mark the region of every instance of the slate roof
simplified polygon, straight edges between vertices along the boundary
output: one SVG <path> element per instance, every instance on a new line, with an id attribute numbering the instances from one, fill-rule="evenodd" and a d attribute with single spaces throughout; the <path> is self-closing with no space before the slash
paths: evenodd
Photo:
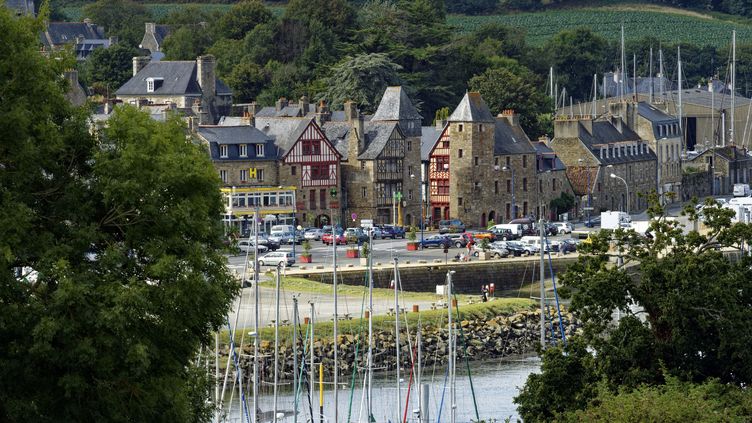
<path id="1" fill-rule="evenodd" d="M 82 37 L 86 40 L 108 40 L 104 34 L 104 30 L 95 24 L 80 22 L 49 22 L 45 31 L 41 36 L 42 43 L 47 47 L 52 47 L 75 42 L 77 37 Z"/>
<path id="2" fill-rule="evenodd" d="M 327 137 L 334 145 L 338 152 L 342 155 L 343 159 L 347 160 L 349 152 L 349 133 L 352 128 L 348 122 L 336 121 L 329 121 L 324 123 L 322 129 Z"/>
<path id="3" fill-rule="evenodd" d="M 116 91 L 116 95 L 201 95 L 202 92 L 197 80 L 196 71 L 196 61 L 152 61 L 142 68 L 139 72 Z M 147 93 L 146 82 L 146 78 L 163 78 L 162 84 L 151 93 Z M 216 84 L 217 95 L 231 95 L 232 92 L 221 80 L 217 79 Z"/>
<path id="4" fill-rule="evenodd" d="M 504 155 L 527 154 L 535 153 L 535 149 L 527 135 L 520 126 L 512 126 L 507 119 L 503 118 L 496 119 L 494 132 L 494 155 Z"/>
<path id="5" fill-rule="evenodd" d="M 400 86 L 392 86 L 386 88 L 378 107 L 371 120 L 380 121 L 418 120 L 422 120 L 422 117 L 412 103 L 404 89 Z"/>
<path id="6" fill-rule="evenodd" d="M 478 92 L 467 92 L 452 114 L 448 118 L 447 122 L 484 122 L 493 123 L 495 120 L 484 100 Z"/>
<path id="7" fill-rule="evenodd" d="M 637 142 L 641 141 L 640 137 L 625 124 L 621 125 L 623 129 L 621 133 L 611 122 L 605 121 L 595 121 L 591 123 L 593 127 L 592 134 L 587 131 L 583 125 L 579 122 L 579 138 L 585 146 L 591 150 L 594 155 L 603 164 L 616 164 L 637 161 L 654 160 L 657 158 L 650 147 L 646 149 L 647 153 L 642 149 L 638 149 L 638 154 L 621 154 L 616 157 L 612 152 L 600 158 L 600 145 L 628 142 Z"/>
<path id="8" fill-rule="evenodd" d="M 539 160 L 538 163 L 539 167 L 538 172 L 545 172 L 549 170 L 556 171 L 566 170 L 566 166 L 564 164 L 550 147 L 544 142 L 539 141 L 532 143 L 536 151 L 537 155 L 544 157 L 544 160 Z"/>
<path id="9" fill-rule="evenodd" d="M 273 139 L 259 130 L 249 125 L 242 125 L 240 126 L 200 126 L 198 132 L 203 138 L 212 143 L 223 144 L 254 144 L 270 142 Z"/>
<path id="10" fill-rule="evenodd" d="M 366 149 L 358 157 L 358 159 L 372 160 L 377 158 L 378 156 L 383 150 L 392 134 L 395 130 L 399 130 L 397 122 L 377 122 L 371 121 L 364 123 L 364 129 L 366 140 Z"/>
<path id="11" fill-rule="evenodd" d="M 651 122 L 656 123 L 675 123 L 679 120 L 674 116 L 669 115 L 652 105 L 646 102 L 639 102 L 637 111 L 640 116 L 646 119 Z"/>
<path id="12" fill-rule="evenodd" d="M 302 109 L 298 106 L 286 106 L 280 110 L 278 110 L 274 107 L 264 107 L 255 114 L 256 117 L 303 117 Z"/>
<path id="13" fill-rule="evenodd" d="M 433 148 L 441 134 L 444 128 L 438 128 L 435 126 L 423 126 L 421 134 L 421 161 L 426 162 L 430 161 L 430 154 Z"/>
<path id="14" fill-rule="evenodd" d="M 686 89 L 682 90 L 682 104 L 692 104 L 710 108 L 714 107 L 717 109 L 724 108 L 730 108 L 731 102 L 730 95 L 725 95 L 717 93 L 712 93 L 704 89 L 693 88 L 695 89 Z M 735 99 L 735 107 L 749 107 L 751 100 L 745 97 L 737 95 Z M 665 97 L 671 99 L 675 102 L 678 102 L 678 90 L 668 92 Z"/>
<path id="15" fill-rule="evenodd" d="M 652 81 L 654 95 L 658 95 L 660 89 L 661 79 L 663 82 L 664 93 L 675 89 L 676 85 L 670 80 L 664 77 L 636 77 L 637 94 L 649 94 L 651 89 L 651 83 Z M 609 72 L 604 74 L 603 81 L 605 84 L 605 97 L 616 97 L 620 96 L 620 83 L 614 80 L 614 72 Z M 625 96 L 631 96 L 634 86 L 634 78 L 628 77 L 624 87 Z M 603 95 L 603 83 L 598 88 L 601 98 Z"/>
<path id="16" fill-rule="evenodd" d="M 34 2 L 30 0 L 5 0 L 5 6 L 13 11 L 17 14 L 22 15 L 34 15 Z"/>

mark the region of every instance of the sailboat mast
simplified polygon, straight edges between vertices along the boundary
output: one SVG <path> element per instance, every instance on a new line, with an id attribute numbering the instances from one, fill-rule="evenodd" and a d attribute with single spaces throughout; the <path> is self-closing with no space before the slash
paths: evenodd
<path id="1" fill-rule="evenodd" d="M 370 423 L 373 414 L 372 405 L 373 407 L 372 394 L 373 368 L 373 282 L 373 269 L 372 265 L 373 247 L 373 227 L 371 227 L 369 233 L 368 275 L 369 291 L 368 324 L 368 347 L 367 370 L 368 385 L 367 386 L 367 418 Z"/>
<path id="2" fill-rule="evenodd" d="M 621 63 L 619 79 L 620 89 L 620 98 L 623 102 L 625 94 L 625 89 L 624 85 L 625 81 L 625 62 L 624 39 L 624 27 L 625 26 L 621 25 L 620 42 L 621 51 L 620 58 L 620 65 Z"/>
<path id="3" fill-rule="evenodd" d="M 297 348 L 298 332 L 298 301 L 297 296 L 293 296 L 293 388 L 294 398 L 293 423 L 297 423 L 298 407 L 298 352 Z"/>
<path id="4" fill-rule="evenodd" d="M 334 218 L 334 212 L 332 209 L 332 234 L 333 256 L 333 289 L 334 303 L 333 338 L 333 344 L 334 348 L 333 359 L 333 377 L 334 399 L 334 421 L 339 423 L 338 414 L 338 332 L 338 307 L 337 278 L 337 242 L 338 236 Z"/>
<path id="5" fill-rule="evenodd" d="M 417 364 L 415 373 L 416 377 L 416 382 L 418 397 L 418 410 L 420 421 L 422 421 L 424 412 L 422 404 L 423 395 L 422 388 L 422 369 L 421 365 L 422 359 L 422 326 L 419 314 L 418 320 L 418 324 L 416 336 L 417 358 Z"/>
<path id="6" fill-rule="evenodd" d="M 682 65 L 680 53 L 680 46 L 677 46 L 677 53 L 678 75 L 678 107 L 679 127 L 682 134 L 682 149 L 685 155 L 686 153 L 686 146 L 684 141 L 685 137 L 683 135 L 683 121 L 682 98 Z"/>
<path id="7" fill-rule="evenodd" d="M 315 366 L 314 357 L 314 324 L 315 306 L 313 302 L 310 302 L 310 342 L 310 361 L 309 374 L 310 384 L 309 388 L 310 392 L 309 400 L 312 407 L 314 399 L 314 388 L 315 384 L 314 375 L 314 364 Z M 311 417 L 313 421 L 313 416 L 311 416 Z"/>
<path id="8" fill-rule="evenodd" d="M 397 405 L 396 409 L 397 413 L 397 421 L 400 421 L 401 403 L 401 395 L 400 372 L 400 352 L 399 313 L 398 288 L 399 283 L 398 268 L 398 257 L 393 257 L 394 267 L 394 277 L 393 284 L 394 282 L 395 327 L 395 337 L 396 359 L 396 372 L 397 394 Z"/>
<path id="9" fill-rule="evenodd" d="M 276 265 L 275 290 L 275 325 L 274 323 L 275 337 L 274 370 L 273 401 L 273 422 L 277 422 L 278 404 L 279 362 L 279 329 L 280 307 L 280 272 L 281 264 Z"/>
<path id="10" fill-rule="evenodd" d="M 259 282 L 258 246 L 259 244 L 258 239 L 259 207 L 256 205 L 254 216 L 254 277 L 253 281 L 254 291 L 254 333 L 255 331 L 254 342 L 253 371 L 253 402 L 252 423 L 258 423 L 258 396 L 259 374 L 259 345 L 260 341 L 259 337 L 260 301 L 259 303 L 260 296 L 258 280 Z"/>
<path id="11" fill-rule="evenodd" d="M 731 116 L 729 137 L 729 141 L 730 145 L 734 145 L 735 127 L 735 111 L 736 77 L 736 32 L 734 29 L 732 32 L 732 52 L 731 75 Z"/>
<path id="12" fill-rule="evenodd" d="M 636 99 L 637 92 L 636 79 L 636 55 L 637 54 L 633 53 L 633 88 L 632 92 L 633 94 L 633 99 L 637 100 Z"/>
<path id="13" fill-rule="evenodd" d="M 654 100 L 654 88 L 653 65 L 653 51 L 652 44 L 650 48 L 649 65 L 650 86 L 649 91 L 649 103 L 652 104 Z"/>
<path id="14" fill-rule="evenodd" d="M 454 363 L 453 356 L 454 352 L 453 343 L 452 305 L 452 276 L 455 272 L 450 270 L 447 274 L 447 293 L 448 299 L 447 303 L 448 307 L 448 372 L 450 376 L 450 423 L 456 423 L 456 414 L 454 392 Z"/>
<path id="15" fill-rule="evenodd" d="M 596 105 L 597 101 L 597 74 L 594 74 L 593 85 L 593 98 L 592 111 L 591 116 L 592 114 L 592 119 L 596 119 L 597 107 Z"/>
<path id="16" fill-rule="evenodd" d="M 660 101 L 663 102 L 664 98 L 664 78 L 663 59 L 662 48 L 659 48 L 659 73 L 660 77 L 659 82 L 659 93 Z"/>
<path id="17" fill-rule="evenodd" d="M 545 278 L 544 271 L 545 267 L 544 258 L 545 243 L 544 238 L 544 232 L 545 230 L 544 221 L 541 217 L 539 221 L 540 243 L 540 268 L 539 272 L 540 276 L 540 338 L 541 348 L 545 350 L 545 336 L 546 332 L 545 323 Z"/>

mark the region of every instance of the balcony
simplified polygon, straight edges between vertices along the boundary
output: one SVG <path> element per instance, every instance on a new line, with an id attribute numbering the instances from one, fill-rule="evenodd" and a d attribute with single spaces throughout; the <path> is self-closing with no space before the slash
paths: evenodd
<path id="1" fill-rule="evenodd" d="M 377 172 L 375 176 L 376 176 L 376 180 L 382 181 L 389 180 L 402 180 L 403 178 L 403 173 L 401 172 Z"/>

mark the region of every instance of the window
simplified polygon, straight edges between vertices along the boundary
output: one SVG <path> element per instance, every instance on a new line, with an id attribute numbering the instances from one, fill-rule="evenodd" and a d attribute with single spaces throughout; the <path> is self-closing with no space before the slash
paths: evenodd
<path id="1" fill-rule="evenodd" d="M 494 190 L 495 194 L 499 194 L 499 181 L 497 180 L 495 181 L 494 182 Z"/>
<path id="2" fill-rule="evenodd" d="M 458 149 L 458 158 L 462 158 L 463 156 L 463 151 L 462 149 Z"/>
<path id="3" fill-rule="evenodd" d="M 479 130 L 480 132 L 484 132 L 484 128 L 483 124 L 479 124 Z"/>
<path id="4" fill-rule="evenodd" d="M 362 198 L 366 198 L 367 196 L 367 189 L 366 187 L 362 187 Z"/>
<path id="5" fill-rule="evenodd" d="M 556 178 L 553 178 L 552 183 L 552 190 L 555 191 L 556 191 L 557 187 L 557 183 Z"/>
<path id="6" fill-rule="evenodd" d="M 361 170 L 365 170 L 366 166 L 366 165 L 365 161 L 362 161 L 361 159 L 360 164 L 360 168 Z"/>
<path id="7" fill-rule="evenodd" d="M 147 92 L 154 92 L 154 80 L 150 78 L 146 80 L 147 84 Z"/>
<path id="8" fill-rule="evenodd" d="M 600 192 L 601 192 L 601 182 L 598 182 L 597 187 L 597 191 Z"/>
<path id="9" fill-rule="evenodd" d="M 479 157 L 475 156 L 477 157 L 474 157 L 474 165 L 477 166 L 479 165 Z"/>
<path id="10" fill-rule="evenodd" d="M 510 203 L 506 203 L 505 206 L 505 210 L 506 220 L 510 220 L 511 218 L 511 205 Z"/>
<path id="11" fill-rule="evenodd" d="M 542 193 L 543 193 L 543 181 L 541 180 L 539 180 L 539 192 Z"/>
<path id="12" fill-rule="evenodd" d="M 412 177 L 414 175 L 415 175 L 414 171 L 412 170 L 414 170 L 412 165 L 408 165 L 408 175 Z"/>
<path id="13" fill-rule="evenodd" d="M 523 178 L 523 191 L 527 191 L 527 178 Z"/>
<path id="14" fill-rule="evenodd" d="M 316 209 L 316 190 L 313 189 L 309 191 L 309 209 Z"/>
<path id="15" fill-rule="evenodd" d="M 327 208 L 327 190 L 322 188 L 319 192 L 319 198 L 320 206 L 322 209 Z"/>
<path id="16" fill-rule="evenodd" d="M 506 192 L 509 193 L 511 192 L 511 181 L 512 180 L 508 179 L 506 181 Z"/>
<path id="17" fill-rule="evenodd" d="M 528 202 L 526 201 L 524 202 L 523 203 L 523 215 L 526 216 L 528 215 Z"/>
<path id="18" fill-rule="evenodd" d="M 263 182 L 264 180 L 264 169 L 256 169 L 256 180 L 259 182 Z"/>
<path id="19" fill-rule="evenodd" d="M 256 144 L 256 156 L 259 157 L 264 157 L 265 153 L 265 145 L 263 144 Z"/>
<path id="20" fill-rule="evenodd" d="M 222 182 L 227 183 L 227 170 L 219 170 L 219 175 Z"/>
<path id="21" fill-rule="evenodd" d="M 414 190 L 410 189 L 408 191 L 408 200 L 413 200 L 413 191 Z"/>
<path id="22" fill-rule="evenodd" d="M 411 141 L 407 141 L 407 151 L 411 151 L 412 149 L 412 143 Z M 412 123 L 409 125 L 412 126 Z"/>
<path id="23" fill-rule="evenodd" d="M 508 167 L 510 167 L 510 157 L 508 156 L 506 157 L 505 158 L 505 165 Z"/>
<path id="24" fill-rule="evenodd" d="M 311 165 L 311 180 L 325 180 L 329 179 L 329 165 Z"/>
<path id="25" fill-rule="evenodd" d="M 480 190 L 480 182 L 476 182 L 478 181 L 474 182 L 474 186 L 475 190 Z"/>
<path id="26" fill-rule="evenodd" d="M 462 197 L 458 197 L 458 205 L 463 205 L 463 199 Z"/>
<path id="27" fill-rule="evenodd" d="M 525 168 L 527 167 L 527 157 L 528 156 L 524 155 L 522 157 L 522 167 Z"/>
<path id="28" fill-rule="evenodd" d="M 250 172 L 246 169 L 241 169 L 240 172 L 240 180 L 241 182 L 245 182 L 248 181 L 248 172 Z"/>
<path id="29" fill-rule="evenodd" d="M 495 157 L 494 160 L 494 165 L 497 166 L 499 165 L 499 157 Z"/>
<path id="30" fill-rule="evenodd" d="M 318 140 L 304 140 L 302 143 L 302 155 L 321 155 L 321 142 Z"/>
<path id="31" fill-rule="evenodd" d="M 247 152 L 247 144 L 239 144 L 239 156 L 242 157 L 247 157 L 248 153 Z"/>
<path id="32" fill-rule="evenodd" d="M 458 124 L 458 132 L 462 132 L 463 130 L 463 124 Z"/>
<path id="33" fill-rule="evenodd" d="M 291 175 L 296 175 L 297 171 L 296 166 L 292 166 L 291 169 Z"/>
<path id="34" fill-rule="evenodd" d="M 228 146 L 226 145 L 220 145 L 220 157 L 223 158 L 227 158 L 228 156 Z"/>

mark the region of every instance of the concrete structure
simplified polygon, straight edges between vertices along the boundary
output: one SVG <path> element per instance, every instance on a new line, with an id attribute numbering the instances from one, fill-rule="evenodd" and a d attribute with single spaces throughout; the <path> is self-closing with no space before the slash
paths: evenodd
<path id="1" fill-rule="evenodd" d="M 580 210 L 583 204 L 587 204 L 587 194 L 591 194 L 594 213 L 607 210 L 626 210 L 633 212 L 642 210 L 647 206 L 646 198 L 639 194 L 647 194 L 655 189 L 657 170 L 656 156 L 649 147 L 647 142 L 641 139 L 638 134 L 631 130 L 627 120 L 635 118 L 636 113 L 631 113 L 624 116 L 609 115 L 606 119 L 594 120 L 589 116 L 557 117 L 554 123 L 554 136 L 550 146 L 566 166 L 568 177 L 579 200 Z M 625 180 L 629 189 L 617 178 L 610 178 L 611 173 Z"/>
<path id="2" fill-rule="evenodd" d="M 176 109 L 187 116 L 196 118 L 199 124 L 215 124 L 221 116 L 229 115 L 232 103 L 232 91 L 220 80 L 216 78 L 216 65 L 214 55 L 199 56 L 196 61 L 150 61 L 149 57 L 133 57 L 133 77 L 115 92 L 116 97 L 124 103 L 132 104 L 140 107 L 173 104 Z"/>
<path id="3" fill-rule="evenodd" d="M 429 168 L 430 212 L 434 224 L 443 219 L 458 218 L 470 227 L 485 227 L 489 220 L 505 221 L 518 216 L 529 216 L 537 203 L 535 188 L 537 180 L 536 151 L 519 125 L 516 115 L 511 110 L 495 118 L 478 92 L 466 93 L 435 141 L 431 151 Z"/>

